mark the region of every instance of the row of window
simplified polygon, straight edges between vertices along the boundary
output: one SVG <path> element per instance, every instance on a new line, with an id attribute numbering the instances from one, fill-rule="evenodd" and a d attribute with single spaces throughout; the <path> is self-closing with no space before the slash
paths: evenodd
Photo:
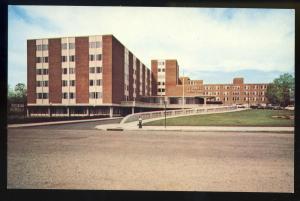
<path id="1" fill-rule="evenodd" d="M 69 49 L 75 49 L 75 43 L 62 43 L 61 46 L 62 49 L 68 49 L 68 45 L 69 47 Z"/>
<path id="2" fill-rule="evenodd" d="M 165 92 L 165 89 L 163 88 L 158 88 L 158 92 Z"/>
<path id="3" fill-rule="evenodd" d="M 100 54 L 94 54 L 96 55 L 90 54 L 89 57 L 89 61 L 100 61 L 102 59 L 102 55 Z"/>
<path id="4" fill-rule="evenodd" d="M 99 80 L 89 80 L 89 86 L 102 86 L 102 79 L 97 79 Z"/>
<path id="5" fill-rule="evenodd" d="M 69 61 L 71 62 L 75 62 L 75 55 L 71 55 L 70 57 L 69 55 Z M 67 62 L 68 61 L 68 57 L 66 56 L 61 56 L 62 63 L 63 62 Z"/>
<path id="6" fill-rule="evenodd" d="M 48 57 L 36 57 L 36 62 L 39 63 L 48 63 Z"/>
<path id="7" fill-rule="evenodd" d="M 48 85 L 48 81 L 37 81 L 36 83 L 37 87 L 47 87 Z"/>
<path id="8" fill-rule="evenodd" d="M 62 86 L 68 86 L 68 80 L 62 80 Z M 69 86 L 75 86 L 75 80 L 69 80 Z"/>
<path id="9" fill-rule="evenodd" d="M 213 90 L 217 89 L 216 90 L 224 88 L 222 89 L 229 89 L 231 88 L 235 90 L 238 89 L 239 91 L 240 87 L 241 86 L 214 86 L 216 87 L 212 86 L 211 87 L 209 86 L 205 86 L 204 89 L 207 90 Z M 261 85 L 259 86 L 255 85 L 251 87 L 254 89 L 266 89 L 267 87 L 267 85 Z M 248 85 L 243 87 L 245 88 L 243 89 L 247 89 L 245 90 L 252 88 Z"/>
<path id="10" fill-rule="evenodd" d="M 101 45 L 100 41 L 95 41 L 97 42 L 89 42 L 89 48 L 100 48 L 101 46 Z"/>
<path id="11" fill-rule="evenodd" d="M 89 73 L 102 73 L 102 67 L 90 67 L 89 69 Z"/>
<path id="12" fill-rule="evenodd" d="M 69 74 L 74 74 L 75 72 L 75 68 L 69 68 L 69 71 L 68 68 L 63 68 L 62 70 L 62 74 L 68 74 L 68 70 L 69 72 Z"/>
<path id="13" fill-rule="evenodd" d="M 63 95 L 63 99 L 74 99 L 75 97 L 75 93 L 72 92 L 68 93 L 64 92 Z"/>
<path id="14" fill-rule="evenodd" d="M 36 69 L 36 74 L 39 75 L 48 75 L 48 69 Z"/>
<path id="15" fill-rule="evenodd" d="M 48 45 L 46 44 L 42 44 L 40 45 L 36 45 L 36 47 L 37 51 L 48 50 Z"/>
<path id="16" fill-rule="evenodd" d="M 157 82 L 158 85 L 165 85 L 165 82 Z"/>
<path id="17" fill-rule="evenodd" d="M 89 61 L 100 61 L 102 59 L 102 55 L 100 54 L 96 54 L 94 55 L 89 55 Z M 36 62 L 39 63 L 48 63 L 48 57 L 36 57 Z M 68 56 L 61 56 L 61 61 L 63 62 L 67 62 L 68 60 Z M 70 57 L 69 55 L 69 61 L 71 62 L 75 62 L 75 55 L 71 55 Z"/>
<path id="18" fill-rule="evenodd" d="M 165 72 L 165 68 L 158 68 L 158 72 Z"/>
<path id="19" fill-rule="evenodd" d="M 48 99 L 48 93 L 37 93 L 37 99 Z"/>
<path id="20" fill-rule="evenodd" d="M 254 92 L 250 93 L 252 92 L 244 92 L 244 95 L 252 95 L 250 94 L 255 95 L 263 95 L 266 93 L 263 91 L 259 92 L 255 91 Z M 204 92 L 205 95 L 219 95 L 222 93 L 218 92 Z M 232 92 L 232 95 L 239 95 L 242 93 L 238 92 Z M 231 93 L 227 92 L 224 92 L 223 95 L 228 95 Z"/>
<path id="21" fill-rule="evenodd" d="M 62 43 L 61 45 L 61 49 L 75 49 L 75 43 Z M 100 41 L 95 41 L 97 42 L 89 42 L 89 48 L 100 48 L 101 46 L 101 45 Z M 36 47 L 37 51 L 46 50 L 48 50 L 48 45 L 46 44 L 42 44 L 40 45 L 36 45 Z"/>
<path id="22" fill-rule="evenodd" d="M 102 98 L 102 93 L 100 92 L 90 92 L 89 94 L 89 98 L 92 99 L 97 99 Z"/>
<path id="23" fill-rule="evenodd" d="M 264 97 L 260 98 L 259 98 L 253 97 L 255 98 L 249 98 L 249 101 L 259 101 L 257 100 L 265 101 L 265 98 Z M 233 97 L 232 100 L 235 101 L 239 101 L 240 100 L 239 97 Z M 223 100 L 225 101 L 229 101 L 229 98 L 228 97 L 224 97 Z M 244 101 L 248 101 L 248 98 L 244 98 Z"/>

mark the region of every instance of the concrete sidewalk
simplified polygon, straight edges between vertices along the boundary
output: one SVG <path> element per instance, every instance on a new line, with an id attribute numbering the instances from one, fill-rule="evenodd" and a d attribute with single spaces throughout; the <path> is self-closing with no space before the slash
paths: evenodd
<path id="1" fill-rule="evenodd" d="M 15 124 L 8 124 L 7 128 L 13 128 L 30 127 L 36 126 L 51 125 L 67 124 L 72 123 L 81 123 L 86 122 L 101 121 L 117 119 L 121 119 L 124 117 L 115 117 L 113 118 L 103 118 L 91 119 L 73 120 L 61 121 L 45 122 L 33 123 Z"/>
<path id="2" fill-rule="evenodd" d="M 144 126 L 140 129 L 141 128 L 138 128 L 137 122 L 129 122 L 131 123 L 121 124 L 113 124 L 99 125 L 94 128 L 96 128 L 100 130 L 108 130 L 106 131 L 112 130 L 127 131 L 125 130 L 136 131 L 203 131 L 222 131 L 227 132 L 231 131 L 244 132 L 294 132 L 294 127 L 242 127 L 234 126 L 236 127 L 220 126 L 167 126 L 166 128 L 163 126 Z"/>

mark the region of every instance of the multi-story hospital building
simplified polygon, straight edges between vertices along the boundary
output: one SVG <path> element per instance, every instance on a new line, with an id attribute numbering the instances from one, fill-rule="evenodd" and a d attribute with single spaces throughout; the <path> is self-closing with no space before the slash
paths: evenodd
<path id="1" fill-rule="evenodd" d="M 251 104 L 266 103 L 265 93 L 268 83 L 245 84 L 243 78 L 234 78 L 231 84 L 204 84 L 203 80 L 191 80 L 187 77 L 179 77 L 179 66 L 176 60 L 151 60 L 151 70 L 147 67 L 120 42 L 112 35 L 97 35 L 95 36 L 65 37 L 61 38 L 35 39 L 27 41 L 27 115 L 48 115 L 52 116 L 79 115 L 107 115 L 111 116 L 118 115 L 123 115 L 139 111 L 162 109 L 166 103 L 167 109 L 199 107 L 208 104 Z"/>

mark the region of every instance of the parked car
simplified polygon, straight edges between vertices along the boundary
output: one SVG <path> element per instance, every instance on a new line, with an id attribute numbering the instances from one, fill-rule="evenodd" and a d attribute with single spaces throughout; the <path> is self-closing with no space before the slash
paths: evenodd
<path id="1" fill-rule="evenodd" d="M 294 106 L 292 105 L 290 105 L 286 107 L 283 109 L 290 110 L 294 110 Z"/>
<path id="2" fill-rule="evenodd" d="M 246 108 L 246 106 L 241 104 L 237 104 L 237 108 Z"/>
<path id="3" fill-rule="evenodd" d="M 258 105 L 251 105 L 250 108 L 253 109 L 258 109 Z"/>
<path id="4" fill-rule="evenodd" d="M 258 104 L 257 109 L 266 109 L 266 106 L 262 105 L 263 104 Z"/>

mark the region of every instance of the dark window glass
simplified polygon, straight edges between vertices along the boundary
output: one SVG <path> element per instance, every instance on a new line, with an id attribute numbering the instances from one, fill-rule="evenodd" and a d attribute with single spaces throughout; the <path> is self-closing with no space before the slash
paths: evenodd
<path id="1" fill-rule="evenodd" d="M 75 49 L 75 43 L 69 43 L 69 49 Z"/>
<path id="2" fill-rule="evenodd" d="M 90 86 L 93 86 L 93 80 L 90 80 L 89 83 Z"/>
<path id="3" fill-rule="evenodd" d="M 101 41 L 97 41 L 96 44 L 96 48 L 100 48 L 101 43 L 99 42 Z"/>
<path id="4" fill-rule="evenodd" d="M 75 69 L 73 68 L 69 68 L 69 74 L 74 74 L 75 73 Z"/>
<path id="5" fill-rule="evenodd" d="M 62 56 L 62 62 L 67 62 L 67 56 Z"/>
<path id="6" fill-rule="evenodd" d="M 101 56 L 101 54 L 97 54 L 96 56 L 96 60 L 100 61 L 101 59 L 102 54 Z"/>
<path id="7" fill-rule="evenodd" d="M 70 93 L 69 96 L 70 99 L 74 99 L 74 93 Z"/>
<path id="8" fill-rule="evenodd" d="M 102 73 L 102 67 L 96 67 L 96 73 Z"/>
<path id="9" fill-rule="evenodd" d="M 88 72 L 92 73 L 95 73 L 95 67 L 90 67 L 90 71 Z"/>
<path id="10" fill-rule="evenodd" d="M 67 74 L 67 70 L 69 70 L 67 68 L 63 68 L 63 74 Z"/>
<path id="11" fill-rule="evenodd" d="M 94 61 L 94 55 L 89 55 L 89 59 L 90 61 Z"/>
<path id="12" fill-rule="evenodd" d="M 70 80 L 70 86 L 75 86 L 75 80 Z"/>
<path id="13" fill-rule="evenodd" d="M 62 47 L 61 45 L 62 49 L 67 49 L 67 43 L 62 43 Z"/>
<path id="14" fill-rule="evenodd" d="M 68 93 L 63 93 L 63 99 L 67 99 L 68 97 Z"/>
<path id="15" fill-rule="evenodd" d="M 62 82 L 62 86 L 68 86 L 68 84 L 67 80 L 63 80 Z"/>
<path id="16" fill-rule="evenodd" d="M 72 55 L 69 57 L 69 61 L 74 62 L 75 61 L 75 57 L 76 56 Z"/>
<path id="17" fill-rule="evenodd" d="M 44 57 L 44 62 L 47 63 L 48 63 L 48 57 Z"/>

